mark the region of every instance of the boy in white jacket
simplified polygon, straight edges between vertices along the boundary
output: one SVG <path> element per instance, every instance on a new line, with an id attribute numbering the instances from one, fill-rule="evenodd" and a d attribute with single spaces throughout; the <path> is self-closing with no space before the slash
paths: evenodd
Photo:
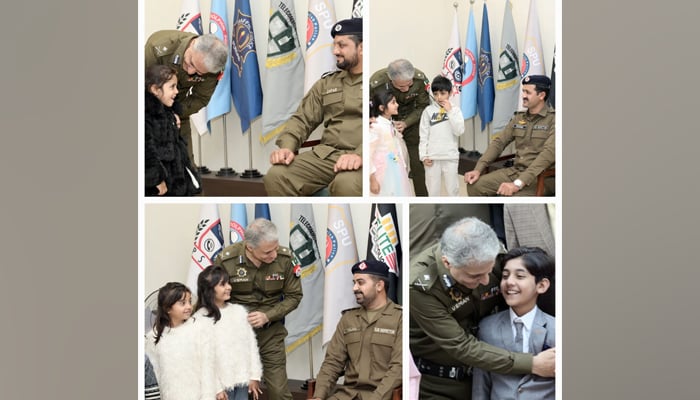
<path id="1" fill-rule="evenodd" d="M 426 185 L 429 196 L 441 196 L 441 183 L 443 178 L 448 196 L 459 196 L 459 183 L 458 166 L 459 160 L 458 137 L 464 133 L 464 119 L 460 107 L 453 107 L 449 100 L 452 89 L 450 80 L 442 76 L 436 76 L 431 83 L 431 89 L 433 96 L 431 104 L 425 108 L 421 116 L 419 136 L 419 156 L 425 168 L 425 177 Z"/>

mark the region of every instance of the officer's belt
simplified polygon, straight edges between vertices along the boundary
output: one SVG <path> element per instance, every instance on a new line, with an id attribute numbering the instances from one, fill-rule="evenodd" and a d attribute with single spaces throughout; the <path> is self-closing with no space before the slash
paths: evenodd
<path id="1" fill-rule="evenodd" d="M 425 374 L 442 378 L 451 379 L 458 381 L 463 381 L 471 375 L 471 369 L 464 366 L 453 366 L 438 364 L 419 357 L 414 359 L 415 362 L 418 369 L 421 374 Z"/>

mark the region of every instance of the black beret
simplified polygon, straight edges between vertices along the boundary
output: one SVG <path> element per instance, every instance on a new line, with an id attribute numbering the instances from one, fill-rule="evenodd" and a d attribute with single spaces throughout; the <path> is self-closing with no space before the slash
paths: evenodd
<path id="1" fill-rule="evenodd" d="M 331 34 L 333 38 L 337 35 L 355 35 L 362 36 L 362 18 L 352 18 L 339 21 L 332 27 Z"/>
<path id="2" fill-rule="evenodd" d="M 533 84 L 537 86 L 542 88 L 549 89 L 551 85 L 551 79 L 544 75 L 529 75 L 524 78 L 522 82 L 524 84 Z"/>
<path id="3" fill-rule="evenodd" d="M 359 262 L 354 265 L 351 269 L 352 274 L 360 273 L 361 274 L 368 274 L 380 276 L 388 279 L 389 273 L 389 269 L 388 265 L 383 262 L 374 260 L 365 260 Z"/>

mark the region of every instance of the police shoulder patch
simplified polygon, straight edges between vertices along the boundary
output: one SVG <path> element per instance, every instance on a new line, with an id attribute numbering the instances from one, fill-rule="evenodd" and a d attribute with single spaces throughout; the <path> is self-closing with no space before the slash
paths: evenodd
<path id="1" fill-rule="evenodd" d="M 362 307 L 356 307 L 352 308 L 349 308 L 341 311 L 341 314 L 343 314 L 349 311 L 353 310 L 357 310 L 361 308 Z"/>
<path id="2" fill-rule="evenodd" d="M 228 246 L 221 251 L 217 257 L 218 258 L 222 261 L 223 261 L 234 258 L 234 257 L 238 256 L 238 252 L 234 250 L 234 246 Z"/>
<path id="3" fill-rule="evenodd" d="M 280 246 L 279 247 L 277 252 L 279 256 L 280 255 L 292 258 L 292 253 L 290 249 L 288 247 Z"/>
<path id="4" fill-rule="evenodd" d="M 327 77 L 335 74 L 341 72 L 340 70 L 332 70 L 334 71 L 329 71 L 322 74 L 321 79 L 323 79 Z"/>

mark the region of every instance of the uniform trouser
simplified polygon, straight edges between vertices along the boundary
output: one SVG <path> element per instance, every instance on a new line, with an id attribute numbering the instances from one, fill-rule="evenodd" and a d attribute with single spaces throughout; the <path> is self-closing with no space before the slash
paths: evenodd
<path id="1" fill-rule="evenodd" d="M 419 397 L 422 400 L 453 400 L 457 399 L 464 400 L 470 400 L 472 397 L 472 382 L 470 377 L 462 381 L 458 381 L 447 378 L 442 378 L 425 374 L 421 374 Z"/>
<path id="2" fill-rule="evenodd" d="M 443 179 L 444 179 L 446 190 L 448 196 L 459 196 L 459 181 L 460 177 L 458 174 L 458 160 L 433 160 L 433 166 L 425 166 L 425 178 L 428 195 L 432 197 L 441 195 L 441 184 Z"/>
<path id="3" fill-rule="evenodd" d="M 418 148 L 419 142 L 419 136 L 418 127 L 416 124 L 415 127 L 408 128 L 404 133 L 404 139 L 408 153 L 410 168 L 410 177 L 413 183 L 415 195 L 418 196 L 428 196 L 428 192 L 425 183 L 425 172 L 423 164 L 419 157 L 419 152 Z"/>
<path id="4" fill-rule="evenodd" d="M 255 329 L 261 361 L 263 368 L 263 377 L 268 393 L 268 399 L 277 399 L 292 400 L 292 396 L 288 386 L 288 381 L 286 369 L 285 338 L 288 332 L 282 323 L 279 321 L 273 323 L 267 328 Z"/>
<path id="5" fill-rule="evenodd" d="M 469 196 L 495 196 L 501 183 L 508 182 L 512 182 L 519 176 L 520 172 L 516 169 L 511 167 L 499 169 L 481 176 L 474 184 L 467 184 L 467 191 Z M 537 183 L 536 181 L 516 192 L 514 196 L 536 196 Z M 553 179 L 547 178 L 545 186 L 545 197 L 554 193 Z"/>
<path id="6" fill-rule="evenodd" d="M 362 168 L 354 171 L 333 172 L 334 167 L 337 157 L 320 158 L 312 151 L 306 151 L 296 156 L 290 165 L 273 165 L 263 178 L 266 191 L 269 196 L 310 196 L 327 185 L 331 196 L 362 196 Z"/>

